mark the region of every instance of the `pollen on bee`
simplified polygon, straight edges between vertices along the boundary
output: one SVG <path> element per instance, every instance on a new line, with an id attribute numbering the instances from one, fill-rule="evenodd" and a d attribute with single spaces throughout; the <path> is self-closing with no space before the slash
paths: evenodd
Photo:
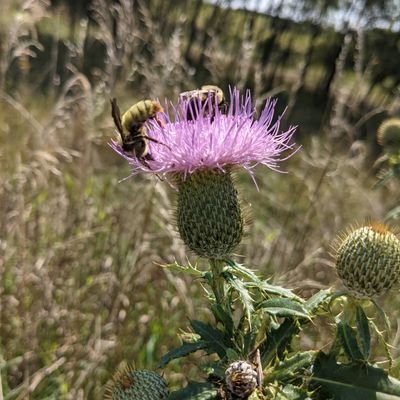
<path id="1" fill-rule="evenodd" d="M 153 105 L 155 113 L 156 112 L 164 112 L 164 110 L 160 103 L 156 101 L 153 101 Z"/>

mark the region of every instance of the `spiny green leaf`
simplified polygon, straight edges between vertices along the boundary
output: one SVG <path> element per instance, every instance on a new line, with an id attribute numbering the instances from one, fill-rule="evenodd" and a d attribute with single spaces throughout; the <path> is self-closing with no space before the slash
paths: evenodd
<path id="1" fill-rule="evenodd" d="M 325 289 L 321 290 L 316 293 L 305 302 L 304 306 L 307 311 L 311 313 L 314 313 L 317 309 L 323 305 L 328 303 L 331 299 L 331 293 L 330 289 Z"/>
<path id="2" fill-rule="evenodd" d="M 161 358 L 160 362 L 159 367 L 162 368 L 174 359 L 184 357 L 190 354 L 199 350 L 207 348 L 207 344 L 204 340 L 200 340 L 196 342 L 185 342 L 180 346 L 170 351 Z"/>
<path id="3" fill-rule="evenodd" d="M 187 386 L 180 390 L 174 392 L 169 395 L 168 400 L 212 400 L 216 399 L 217 393 L 217 389 L 211 383 L 205 382 L 189 382 Z"/>
<path id="4" fill-rule="evenodd" d="M 386 374 L 384 370 L 369 365 L 365 365 L 361 367 L 359 363 L 343 364 L 338 363 L 331 357 L 327 356 L 321 352 L 314 365 L 314 373 L 311 379 L 316 383 L 315 387 L 320 387 L 320 399 L 334 398 L 336 400 L 400 400 L 400 381 Z"/>
<path id="5" fill-rule="evenodd" d="M 225 357 L 227 348 L 233 348 L 231 341 L 225 338 L 224 333 L 208 324 L 195 320 L 191 320 L 190 322 L 193 329 L 201 338 L 207 345 L 207 349 L 217 353 L 221 359 Z"/>
<path id="6" fill-rule="evenodd" d="M 226 260 L 227 263 L 230 268 L 229 267 L 229 272 L 236 272 L 240 277 L 248 279 L 248 280 L 256 282 L 260 280 L 260 278 L 252 271 L 246 267 L 240 264 L 239 264 L 232 260 Z"/>
<path id="7" fill-rule="evenodd" d="M 389 370 L 390 368 L 391 370 L 393 361 L 391 353 L 390 347 L 385 338 L 384 332 L 378 329 L 378 328 L 375 323 L 371 319 L 370 323 L 374 332 L 374 333 L 377 337 L 379 343 L 383 345 L 383 349 L 387 358 L 387 362 L 389 363 Z"/>
<path id="8" fill-rule="evenodd" d="M 291 299 L 294 299 L 301 303 L 305 300 L 295 294 L 290 290 L 276 285 L 273 285 L 265 281 L 260 281 L 258 285 L 258 288 L 262 291 L 267 293 L 268 294 L 272 294 L 277 295 Z"/>
<path id="9" fill-rule="evenodd" d="M 348 324 L 344 322 L 340 321 L 337 325 L 337 334 L 343 349 L 348 357 L 354 360 L 365 360 L 363 354 L 359 348 L 357 341 L 356 331 Z"/>
<path id="10" fill-rule="evenodd" d="M 255 323 L 251 326 L 248 332 L 244 335 L 243 340 L 243 354 L 248 354 L 254 350 L 256 343 L 258 337 L 262 335 L 264 336 L 265 335 L 262 328 L 261 329 L 261 324 L 259 319 L 255 319 L 255 321 L 254 320 L 254 314 L 253 316 L 253 320 Z"/>
<path id="11" fill-rule="evenodd" d="M 256 288 L 265 293 L 278 295 L 284 297 L 298 300 L 300 302 L 305 301 L 300 297 L 296 295 L 288 289 L 278 286 L 270 284 L 267 281 L 263 280 L 250 270 L 242 265 L 237 263 L 232 260 L 227 260 L 227 264 L 231 267 L 230 271 L 243 278 L 247 279 L 246 286 L 249 288 Z"/>
<path id="12" fill-rule="evenodd" d="M 231 362 L 239 360 L 241 358 L 240 354 L 233 349 L 230 348 L 226 350 L 227 360 L 228 363 Z"/>
<path id="13" fill-rule="evenodd" d="M 211 309 L 215 318 L 217 322 L 221 322 L 228 333 L 231 337 L 233 335 L 234 323 L 231 315 L 222 308 L 220 304 L 214 303 L 211 305 Z"/>
<path id="14" fill-rule="evenodd" d="M 243 281 L 239 279 L 233 275 L 225 272 L 223 275 L 225 280 L 230 288 L 230 289 L 234 289 L 239 297 L 239 299 L 242 304 L 247 316 L 248 322 L 251 323 L 251 313 L 254 311 L 253 300 L 250 293 L 247 289 Z"/>
<path id="15" fill-rule="evenodd" d="M 274 400 L 306 400 L 311 398 L 310 393 L 306 390 L 290 384 L 288 384 L 281 389 L 277 391 L 277 392 L 274 396 Z"/>
<path id="16" fill-rule="evenodd" d="M 298 333 L 299 329 L 299 325 L 297 321 L 290 319 L 286 319 L 277 329 L 273 329 L 267 336 L 265 340 L 259 346 L 261 355 L 262 365 L 265 367 L 269 365 L 271 361 L 275 359 L 276 357 L 280 358 L 285 350 L 289 347 L 294 335 Z"/>
<path id="17" fill-rule="evenodd" d="M 360 343 L 360 347 L 363 354 L 365 360 L 367 360 L 370 354 L 370 348 L 371 336 L 369 327 L 369 323 L 368 319 L 363 310 L 361 306 L 357 305 L 356 312 L 357 330 Z"/>
<path id="18" fill-rule="evenodd" d="M 267 373 L 264 379 L 264 383 L 273 382 L 276 380 L 279 381 L 284 381 L 298 375 L 300 370 L 309 368 L 313 365 L 315 358 L 317 355 L 317 351 L 307 351 L 303 352 L 297 353 L 293 356 L 289 358 L 286 358 L 275 365 L 272 371 Z"/>
<path id="19" fill-rule="evenodd" d="M 201 371 L 208 376 L 212 375 L 213 377 L 217 378 L 221 381 L 225 379 L 225 375 L 226 365 L 225 363 L 221 363 L 221 361 L 216 361 L 214 362 L 207 362 L 207 364 L 203 365 L 202 366 Z"/>
<path id="20" fill-rule="evenodd" d="M 169 269 L 173 271 L 187 273 L 195 277 L 201 278 L 205 276 L 205 272 L 198 270 L 196 265 L 192 266 L 191 264 L 183 266 L 179 264 L 175 261 L 174 263 L 168 264 L 156 264 L 160 266 L 160 267 Z"/>
<path id="21" fill-rule="evenodd" d="M 274 299 L 269 299 L 262 302 L 258 307 L 261 308 L 269 314 L 274 315 L 281 317 L 298 317 L 303 318 L 310 319 L 310 316 L 305 308 L 300 304 L 296 301 L 290 299 L 276 298 L 272 298 Z"/>

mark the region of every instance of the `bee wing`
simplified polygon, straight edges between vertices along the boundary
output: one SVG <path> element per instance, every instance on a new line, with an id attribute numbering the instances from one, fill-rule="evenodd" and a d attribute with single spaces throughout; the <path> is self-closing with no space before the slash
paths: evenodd
<path id="1" fill-rule="evenodd" d="M 196 90 L 187 91 L 180 93 L 179 97 L 190 98 L 188 99 L 192 98 L 199 97 L 200 93 L 200 90 L 198 89 L 194 89 Z"/>
<path id="2" fill-rule="evenodd" d="M 122 138 L 123 138 L 123 129 L 121 119 L 121 115 L 120 110 L 118 106 L 116 98 L 112 98 L 111 100 L 110 98 L 111 108 L 111 112 L 114 123 Z"/>

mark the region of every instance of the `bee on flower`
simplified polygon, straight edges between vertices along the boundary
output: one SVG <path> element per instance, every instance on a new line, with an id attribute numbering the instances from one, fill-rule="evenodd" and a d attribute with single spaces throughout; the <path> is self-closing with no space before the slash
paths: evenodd
<path id="1" fill-rule="evenodd" d="M 127 160 L 132 168 L 132 174 L 144 173 L 160 176 L 173 184 L 178 190 L 177 222 L 181 238 L 193 252 L 202 257 L 220 259 L 229 256 L 241 241 L 245 221 L 238 196 L 231 174 L 234 167 L 242 167 L 253 176 L 253 169 L 260 164 L 278 171 L 280 162 L 290 157 L 298 148 L 291 140 L 296 128 L 292 126 L 285 131 L 281 131 L 280 127 L 282 115 L 275 117 L 276 100 L 268 100 L 261 112 L 260 116 L 256 118 L 255 108 L 249 90 L 244 95 L 235 89 L 230 90 L 229 99 L 223 101 L 224 107 L 221 107 L 223 97 L 219 98 L 217 89 L 211 90 L 208 85 L 203 91 L 201 96 L 181 96 L 176 104 L 165 104 L 164 111 L 158 113 L 159 121 L 149 120 L 147 126 L 147 136 L 153 139 L 147 143 L 152 159 L 143 164 L 140 159 L 129 157 L 118 142 L 113 142 L 112 147 Z M 165 144 L 160 147 L 157 143 Z"/>

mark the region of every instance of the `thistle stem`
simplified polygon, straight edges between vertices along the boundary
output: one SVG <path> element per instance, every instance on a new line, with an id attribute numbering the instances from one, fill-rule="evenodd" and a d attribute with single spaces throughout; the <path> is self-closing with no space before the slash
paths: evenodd
<path id="1" fill-rule="evenodd" d="M 221 305 L 224 304 L 225 295 L 224 284 L 224 280 L 221 274 L 222 268 L 224 264 L 223 260 L 213 259 L 209 259 L 212 274 L 212 278 L 211 287 L 213 291 L 215 297 L 216 303 Z"/>

